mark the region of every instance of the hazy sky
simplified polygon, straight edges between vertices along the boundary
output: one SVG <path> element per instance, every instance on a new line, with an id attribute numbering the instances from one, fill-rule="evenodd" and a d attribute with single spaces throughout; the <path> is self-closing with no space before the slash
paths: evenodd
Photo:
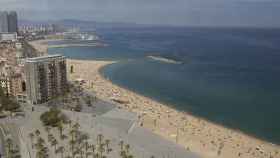
<path id="1" fill-rule="evenodd" d="M 280 27 L 280 0 L 0 0 L 0 10 L 15 9 L 20 13 L 19 18 L 40 20 L 53 19 L 80 19 L 97 21 L 118 22 L 128 22 L 150 24 L 195 25 L 227 26 L 238 25 L 246 26 L 250 25 L 257 26 L 267 26 Z"/>

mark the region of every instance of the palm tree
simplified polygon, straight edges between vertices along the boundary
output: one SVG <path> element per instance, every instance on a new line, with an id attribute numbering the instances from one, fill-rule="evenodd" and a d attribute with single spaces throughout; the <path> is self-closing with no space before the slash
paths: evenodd
<path id="1" fill-rule="evenodd" d="M 98 148 L 98 151 L 100 158 L 103 158 L 103 154 L 105 150 L 104 148 L 104 144 L 101 143 Z"/>
<path id="2" fill-rule="evenodd" d="M 74 140 L 74 136 L 76 133 L 77 132 L 73 129 L 71 129 L 69 133 L 71 136 L 71 140 L 75 141 Z"/>
<path id="3" fill-rule="evenodd" d="M 92 154 L 93 158 L 95 158 L 95 149 L 96 149 L 95 145 L 93 145 L 91 146 L 92 150 Z"/>
<path id="4" fill-rule="evenodd" d="M 29 135 L 32 147 L 33 150 L 33 148 L 34 144 L 33 146 L 34 142 L 33 143 L 34 139 L 34 135 L 35 134 L 31 133 Z"/>
<path id="5" fill-rule="evenodd" d="M 105 140 L 106 148 L 107 153 L 109 153 L 111 149 L 109 147 L 110 140 L 108 139 Z"/>
<path id="6" fill-rule="evenodd" d="M 48 126 L 46 126 L 45 129 L 48 135 L 49 133 L 50 135 L 50 131 L 52 129 Z"/>
<path id="7" fill-rule="evenodd" d="M 97 142 L 100 146 L 101 145 L 103 141 L 103 137 L 105 137 L 101 134 L 98 134 L 97 138 Z"/>
<path id="8" fill-rule="evenodd" d="M 78 141 L 79 141 L 79 145 L 80 144 L 84 142 L 87 142 L 89 138 L 88 134 L 81 134 Z"/>
<path id="9" fill-rule="evenodd" d="M 45 142 L 45 140 L 41 137 L 40 136 L 37 140 L 37 143 L 40 144 L 44 144 Z"/>
<path id="10" fill-rule="evenodd" d="M 123 150 L 120 151 L 120 155 L 122 158 L 126 158 L 127 156 L 125 151 Z"/>
<path id="11" fill-rule="evenodd" d="M 62 121 L 59 122 L 57 127 L 60 133 L 60 138 L 62 138 L 63 134 L 63 128 L 64 130 L 63 125 Z"/>
<path id="12" fill-rule="evenodd" d="M 93 153 L 90 152 L 86 152 L 86 158 L 87 158 Z"/>
<path id="13" fill-rule="evenodd" d="M 119 144 L 121 148 L 121 151 L 123 151 L 124 147 L 124 141 L 122 139 Z"/>
<path id="14" fill-rule="evenodd" d="M 48 152 L 48 151 L 47 147 L 44 147 L 41 143 L 42 147 L 43 148 L 38 149 L 36 155 L 37 158 L 48 158 L 49 157 Z"/>
<path id="15" fill-rule="evenodd" d="M 37 129 L 35 132 L 36 136 L 38 137 L 40 135 L 40 131 Z"/>
<path id="16" fill-rule="evenodd" d="M 79 130 L 80 126 L 80 124 L 78 122 L 73 125 L 73 130 L 74 128 L 77 132 Z"/>
<path id="17" fill-rule="evenodd" d="M 64 156 L 63 153 L 64 155 L 65 148 L 62 146 L 60 146 L 56 151 L 56 153 L 61 153 L 61 158 L 65 157 Z"/>
<path id="18" fill-rule="evenodd" d="M 127 154 L 129 153 L 130 145 L 128 144 L 125 145 L 125 150 Z"/>
<path id="19" fill-rule="evenodd" d="M 85 151 L 87 152 L 90 146 L 89 145 L 88 141 L 85 141 L 84 146 L 85 144 Z"/>
<path id="20" fill-rule="evenodd" d="M 39 137 L 37 140 L 36 146 L 37 152 L 37 157 L 42 158 L 48 157 L 46 156 L 47 154 L 48 149 L 44 146 L 44 144 L 45 142 L 43 138 Z"/>
<path id="21" fill-rule="evenodd" d="M 68 125 L 69 123 L 69 128 L 71 128 L 72 124 L 72 122 L 69 118 Z"/>
<path id="22" fill-rule="evenodd" d="M 38 150 L 36 154 L 36 157 L 39 158 L 45 158 L 45 154 L 44 151 L 40 150 Z"/>
<path id="23" fill-rule="evenodd" d="M 74 146 L 76 142 L 74 140 L 70 140 L 69 143 L 71 147 L 72 157 L 74 157 Z"/>
<path id="24" fill-rule="evenodd" d="M 49 142 L 53 141 L 54 137 L 51 133 L 49 134 L 48 135 L 48 142 Z"/>
<path id="25" fill-rule="evenodd" d="M 51 145 L 53 145 L 56 152 L 56 146 L 58 143 L 58 141 L 54 138 L 52 142 L 51 141 Z"/>
<path id="26" fill-rule="evenodd" d="M 47 158 L 48 156 L 49 149 L 48 148 L 44 146 L 41 150 L 42 153 L 43 151 L 43 154 L 44 158 Z"/>
<path id="27" fill-rule="evenodd" d="M 11 152 L 13 143 L 12 145 L 12 139 L 11 138 L 7 138 L 6 141 L 6 143 L 8 147 L 8 157 L 11 157 Z"/>
<path id="28" fill-rule="evenodd" d="M 80 157 L 83 158 L 84 151 L 81 149 L 80 150 Z"/>
<path id="29" fill-rule="evenodd" d="M 43 145 L 41 142 L 37 141 L 37 144 L 36 142 L 35 146 L 38 151 L 42 149 L 43 149 L 44 146 Z"/>

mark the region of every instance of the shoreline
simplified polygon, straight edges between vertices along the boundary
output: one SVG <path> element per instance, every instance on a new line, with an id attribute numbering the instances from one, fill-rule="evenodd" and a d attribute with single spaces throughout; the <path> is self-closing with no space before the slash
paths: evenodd
<path id="1" fill-rule="evenodd" d="M 51 45 L 47 47 L 50 48 L 60 48 L 75 47 L 104 47 L 108 46 L 106 44 L 98 43 L 92 43 L 90 44 L 63 44 Z"/>
<path id="2" fill-rule="evenodd" d="M 101 69 L 108 65 L 117 62 L 115 61 L 80 60 L 71 59 L 67 59 L 68 66 L 70 64 L 74 66 L 74 74 L 69 76 L 70 81 L 76 78 L 82 78 L 87 81 L 86 88 L 95 92 L 97 96 L 103 99 L 112 101 L 112 97 L 129 102 L 128 104 L 119 104 L 120 107 L 139 114 L 141 121 L 144 127 L 165 138 L 174 142 L 176 142 L 192 152 L 196 152 L 204 157 L 216 157 L 220 156 L 229 158 L 242 157 L 247 158 L 264 157 L 268 157 L 272 156 L 276 157 L 280 156 L 280 147 L 273 144 L 245 134 L 238 130 L 230 129 L 198 117 L 186 112 L 179 111 L 167 105 L 132 91 L 119 86 L 113 83 L 102 75 Z"/>
<path id="3" fill-rule="evenodd" d="M 237 128 L 231 128 L 219 123 L 215 123 L 214 121 L 207 120 L 207 119 L 194 114 L 190 112 L 176 109 L 172 104 L 165 103 L 161 101 L 143 94 L 141 94 L 127 88 L 121 86 L 115 83 L 103 75 L 102 70 L 103 69 L 108 66 L 112 64 L 118 63 L 120 61 L 116 61 L 98 60 L 80 59 L 73 59 L 71 58 L 66 60 L 72 61 L 83 62 L 83 61 L 90 62 L 90 61 L 97 62 L 103 61 L 104 62 L 112 62 L 100 67 L 98 71 L 103 80 L 105 80 L 109 82 L 113 85 L 117 86 L 118 88 L 125 89 L 125 90 L 140 96 L 144 98 L 165 106 L 176 111 L 181 114 L 185 115 L 189 115 L 195 118 L 205 122 L 210 123 L 220 128 L 224 128 L 227 130 L 232 130 L 232 131 L 242 135 L 244 135 L 250 138 L 250 139 L 254 139 L 257 141 L 264 142 L 262 143 L 267 143 L 273 146 L 278 146 L 280 150 L 280 144 L 278 144 L 268 141 L 264 139 L 258 138 L 259 137 L 252 135 L 254 134 L 249 134 L 240 130 Z"/>

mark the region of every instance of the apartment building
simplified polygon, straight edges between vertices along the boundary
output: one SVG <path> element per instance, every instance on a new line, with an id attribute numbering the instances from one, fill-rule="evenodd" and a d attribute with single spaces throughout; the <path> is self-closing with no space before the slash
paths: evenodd
<path id="1" fill-rule="evenodd" d="M 64 56 L 60 55 L 47 55 L 49 56 L 44 56 L 26 59 L 25 64 L 26 85 L 27 91 L 27 97 L 30 102 L 34 104 L 39 104 L 44 103 L 60 95 L 65 93 L 67 89 L 67 76 L 66 63 L 66 59 Z"/>

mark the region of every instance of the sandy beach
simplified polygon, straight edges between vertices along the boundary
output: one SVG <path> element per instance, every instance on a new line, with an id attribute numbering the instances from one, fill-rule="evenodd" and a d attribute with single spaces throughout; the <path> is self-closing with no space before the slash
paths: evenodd
<path id="1" fill-rule="evenodd" d="M 139 115 L 140 123 L 146 128 L 157 134 L 162 136 L 169 140 L 176 142 L 181 145 L 186 149 L 202 155 L 204 157 L 218 157 L 235 158 L 239 157 L 244 158 L 280 158 L 280 146 L 272 144 L 252 137 L 234 130 L 228 129 L 192 115 L 185 112 L 180 112 L 172 108 L 172 106 L 163 104 L 118 86 L 103 77 L 99 70 L 109 64 L 115 63 L 117 61 L 98 61 L 92 60 L 88 61 L 84 60 L 66 60 L 69 68 L 72 64 L 74 68 L 74 73 L 68 75 L 70 80 L 83 79 L 86 81 L 85 88 L 94 91 L 99 98 L 110 101 L 115 100 L 120 100 L 124 104 L 119 104 L 119 107 L 136 113 Z M 47 50 L 45 46 L 41 46 L 47 43 L 42 41 L 31 44 L 37 49 L 43 52 Z"/>

